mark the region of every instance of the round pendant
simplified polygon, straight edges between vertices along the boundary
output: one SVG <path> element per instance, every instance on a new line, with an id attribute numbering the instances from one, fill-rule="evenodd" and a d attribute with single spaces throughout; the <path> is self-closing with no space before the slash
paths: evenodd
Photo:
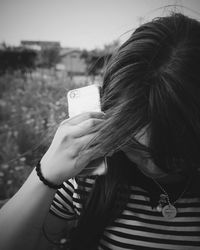
<path id="1" fill-rule="evenodd" d="M 172 219 L 176 217 L 177 213 L 177 209 L 173 205 L 169 204 L 170 205 L 165 205 L 162 210 L 162 213 L 164 217 L 168 219 Z"/>

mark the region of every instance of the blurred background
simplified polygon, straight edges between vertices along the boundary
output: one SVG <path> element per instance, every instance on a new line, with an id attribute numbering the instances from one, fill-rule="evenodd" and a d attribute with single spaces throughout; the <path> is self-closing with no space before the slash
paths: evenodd
<path id="1" fill-rule="evenodd" d="M 200 19 L 200 0 L 177 1 L 157 0 L 43 0 L 0 0 L 0 204 L 4 202 L 16 192 L 23 183 L 37 162 L 45 152 L 59 123 L 68 117 L 66 95 L 68 90 L 90 84 L 101 84 L 105 62 L 139 25 L 155 17 L 167 15 L 172 11 L 181 12 L 193 18 Z"/>

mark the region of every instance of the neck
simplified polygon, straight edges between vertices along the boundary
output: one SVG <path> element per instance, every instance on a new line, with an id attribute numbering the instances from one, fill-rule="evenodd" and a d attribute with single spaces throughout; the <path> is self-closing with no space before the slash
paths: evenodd
<path id="1" fill-rule="evenodd" d="M 142 159 L 144 158 L 134 156 L 131 154 L 126 153 L 126 154 L 129 159 L 137 164 L 139 170 L 146 176 L 150 178 L 152 178 L 156 180 L 160 183 L 173 183 L 180 182 L 186 179 L 186 177 L 182 175 L 177 173 L 175 174 L 170 174 L 166 173 L 163 171 L 149 159 Z"/>
<path id="2" fill-rule="evenodd" d="M 179 174 L 167 174 L 167 175 L 162 177 L 154 178 L 155 179 L 160 183 L 166 184 L 169 183 L 176 183 L 184 181 L 186 178 L 187 177 Z"/>

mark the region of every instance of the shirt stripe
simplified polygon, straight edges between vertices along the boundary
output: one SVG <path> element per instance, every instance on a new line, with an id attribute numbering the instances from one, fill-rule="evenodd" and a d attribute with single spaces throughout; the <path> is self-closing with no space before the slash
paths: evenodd
<path id="1" fill-rule="evenodd" d="M 150 194 L 145 190 L 140 187 L 132 185 L 131 188 L 131 193 L 126 207 L 123 212 L 112 224 L 105 228 L 104 232 L 100 240 L 98 250 L 122 250 L 126 249 L 137 250 L 195 250 L 200 249 L 200 198 L 193 195 L 186 194 L 176 202 L 175 206 L 177 209 L 177 216 L 170 220 L 163 217 L 161 212 L 152 207 L 150 200 Z M 81 180 L 78 185 L 74 178 L 63 184 L 63 188 L 59 189 L 56 194 L 50 209 L 53 214 L 59 217 L 69 220 L 75 218 L 76 215 L 80 215 L 82 206 L 80 199 L 80 192 L 84 192 L 80 187 L 86 187 L 86 194 L 90 191 L 95 182 L 95 178 L 94 177 Z"/>

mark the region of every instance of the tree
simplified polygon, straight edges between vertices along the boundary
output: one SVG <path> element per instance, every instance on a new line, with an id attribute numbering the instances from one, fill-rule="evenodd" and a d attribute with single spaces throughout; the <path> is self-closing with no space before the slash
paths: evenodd
<path id="1" fill-rule="evenodd" d="M 99 75 L 102 73 L 102 70 L 107 60 L 109 60 L 111 56 L 111 54 L 107 54 L 103 51 L 95 50 L 90 51 L 84 50 L 82 53 L 81 57 L 84 58 L 85 61 L 87 65 L 87 74 L 90 75 L 94 76 Z"/>
<path id="2" fill-rule="evenodd" d="M 82 55 L 81 57 L 84 58 L 85 61 L 87 65 L 87 74 L 90 75 L 95 76 L 101 74 L 104 66 L 108 61 L 111 57 L 113 53 L 120 45 L 120 44 L 119 40 L 114 40 L 112 43 L 104 45 L 104 48 L 102 49 L 96 49 L 91 51 L 83 50 Z"/>
<path id="3" fill-rule="evenodd" d="M 20 47 L 6 47 L 2 50 L 0 50 L 0 74 L 3 74 L 7 72 L 21 71 L 21 73 L 29 72 L 33 70 L 35 67 L 36 60 L 37 56 L 37 54 L 35 51 L 28 49 L 24 49 Z"/>
<path id="4" fill-rule="evenodd" d="M 54 67 L 60 60 L 59 52 L 59 48 L 45 48 L 47 49 L 42 49 L 40 55 L 40 59 L 38 65 L 39 66 L 43 67 L 50 68 Z"/>

